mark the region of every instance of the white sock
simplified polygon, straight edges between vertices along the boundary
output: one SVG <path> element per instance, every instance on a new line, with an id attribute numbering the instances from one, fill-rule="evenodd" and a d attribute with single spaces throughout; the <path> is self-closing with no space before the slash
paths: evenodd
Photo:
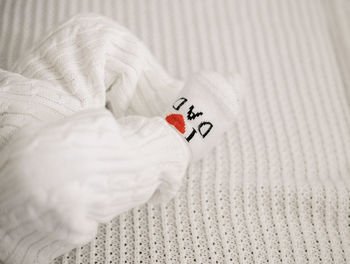
<path id="1" fill-rule="evenodd" d="M 168 108 L 164 114 L 166 121 L 182 135 L 191 150 L 192 156 L 192 160 L 196 161 L 200 159 L 213 148 L 224 132 L 228 130 L 235 120 L 239 104 L 239 98 L 238 93 L 242 84 L 238 76 L 234 85 L 230 85 L 222 76 L 216 73 L 199 73 L 190 78 L 173 102 L 172 106 Z"/>

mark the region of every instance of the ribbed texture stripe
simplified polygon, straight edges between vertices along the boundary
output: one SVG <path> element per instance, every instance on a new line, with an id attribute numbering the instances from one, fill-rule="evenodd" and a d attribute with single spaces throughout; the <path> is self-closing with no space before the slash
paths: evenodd
<path id="1" fill-rule="evenodd" d="M 145 205 L 128 212 L 100 227 L 95 240 L 85 246 L 79 247 L 57 259 L 54 263 L 184 263 L 287 263 L 350 263 L 350 257 L 350 73 L 350 57 L 349 2 L 339 0 L 312 1 L 298 0 L 238 0 L 172 1 L 150 0 L 140 2 L 135 0 L 82 0 L 38 1 L 1 0 L 0 5 L 0 68 L 9 69 L 20 56 L 52 26 L 79 12 L 93 12 L 111 17 L 140 37 L 160 62 L 172 75 L 182 79 L 199 70 L 214 70 L 228 75 L 239 72 L 246 81 L 245 101 L 237 121 L 213 152 L 200 162 L 191 166 L 178 196 L 164 207 Z M 32 249 L 37 248 L 51 252 L 55 247 L 42 248 L 45 239 L 29 233 L 33 240 Z"/>

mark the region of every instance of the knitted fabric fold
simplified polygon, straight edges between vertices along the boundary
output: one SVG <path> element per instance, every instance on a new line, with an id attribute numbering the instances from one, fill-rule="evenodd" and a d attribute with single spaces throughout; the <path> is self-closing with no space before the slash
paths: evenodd
<path id="1" fill-rule="evenodd" d="M 54 30 L 16 63 L 11 71 L 0 70 L 1 155 L 0 165 L 0 259 L 6 263 L 45 263 L 76 246 L 90 241 L 96 233 L 98 224 L 106 222 L 123 212 L 148 201 L 164 202 L 173 197 L 179 188 L 190 159 L 189 149 L 185 142 L 160 115 L 168 101 L 180 89 L 181 83 L 169 77 L 139 40 L 126 30 L 109 19 L 93 15 L 83 15 L 74 17 Z M 50 253 L 36 251 L 30 247 L 37 239 L 46 245 Z M 145 110 L 145 101 L 155 101 L 154 97 L 163 92 L 168 95 L 156 100 L 157 104 Z"/>
<path id="2" fill-rule="evenodd" d="M 121 213 L 147 201 L 160 184 L 160 192 L 167 196 L 173 196 L 179 187 L 189 160 L 189 151 L 182 139 L 159 117 L 147 118 L 137 116 L 125 117 L 119 124 L 107 110 L 98 109 L 83 111 L 58 121 L 27 126 L 19 131 L 1 151 L 0 173 L 1 207 L 0 227 L 2 238 L 0 245 L 1 257 L 10 256 L 18 241 L 12 237 L 21 226 L 25 226 L 25 232 L 33 231 L 52 236 L 56 239 L 68 243 L 67 246 L 78 245 L 88 242 L 96 232 L 98 223 L 105 223 Z M 168 184 L 172 189 L 165 189 Z M 13 258 L 12 263 L 19 262 Z"/>
<path id="3" fill-rule="evenodd" d="M 232 124 L 232 118 L 237 114 L 238 100 L 235 90 L 218 74 L 198 74 L 185 85 L 169 76 L 157 63 L 148 50 L 128 31 L 109 19 L 94 15 L 80 15 L 59 26 L 17 62 L 11 71 L 0 70 L 0 112 L 2 116 L 0 133 L 2 141 L 0 145 L 0 259 L 7 263 L 45 263 L 79 245 L 89 242 L 96 234 L 99 223 L 106 223 L 122 213 L 147 202 L 164 205 L 176 195 L 191 159 L 197 161 L 208 152 Z M 198 126 L 198 135 L 194 145 L 179 134 L 164 116 L 165 109 L 176 97 L 186 93 L 190 107 L 186 118 L 189 131 L 190 124 Z M 31 245 L 41 242 L 49 251 L 36 250 Z M 193 113 L 194 104 L 204 112 Z M 222 91 L 215 95 L 214 89 Z M 207 131 L 203 135 L 203 124 Z"/>

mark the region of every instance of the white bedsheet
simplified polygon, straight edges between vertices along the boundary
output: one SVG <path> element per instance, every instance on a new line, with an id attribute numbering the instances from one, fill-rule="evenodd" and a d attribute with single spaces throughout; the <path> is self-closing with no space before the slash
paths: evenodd
<path id="1" fill-rule="evenodd" d="M 144 1 L 68 1 L 20 1 L 0 0 L 0 67 L 6 69 L 51 26 L 79 12 L 94 12 L 111 17 L 127 27 L 142 39 L 168 71 L 181 79 L 198 70 L 212 70 L 227 74 L 238 72 L 249 82 L 243 112 L 235 127 L 209 157 L 190 168 L 179 195 L 166 206 L 160 208 L 146 205 L 126 213 L 99 228 L 99 232 L 92 242 L 74 250 L 57 259 L 55 263 L 157 263 L 216 263 L 280 263 L 346 263 L 350 261 L 350 108 L 350 30 L 350 2 L 337 0 L 330 1 L 281 0 L 167 1 L 154 0 Z M 39 242 L 32 244 L 33 248 L 41 246 Z"/>

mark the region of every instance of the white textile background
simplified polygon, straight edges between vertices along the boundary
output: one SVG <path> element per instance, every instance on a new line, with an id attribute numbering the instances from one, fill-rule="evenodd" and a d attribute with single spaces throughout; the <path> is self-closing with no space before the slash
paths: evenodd
<path id="1" fill-rule="evenodd" d="M 238 71 L 247 81 L 246 100 L 240 117 L 235 126 L 211 155 L 201 162 L 190 167 L 185 181 L 177 198 L 164 207 L 142 206 L 122 215 L 106 225 L 102 225 L 96 238 L 90 243 L 74 250 L 57 259 L 55 263 L 197 263 L 323 263 L 350 263 L 350 88 L 350 5 L 348 1 L 274 0 L 170 1 L 152 0 L 142 1 L 130 0 L 91 1 L 0 0 L 0 68 L 8 69 L 20 55 L 54 25 L 78 13 L 93 12 L 111 17 L 134 32 L 151 50 L 167 70 L 176 77 L 184 79 L 191 73 L 201 70 L 214 70 L 228 75 Z"/>

